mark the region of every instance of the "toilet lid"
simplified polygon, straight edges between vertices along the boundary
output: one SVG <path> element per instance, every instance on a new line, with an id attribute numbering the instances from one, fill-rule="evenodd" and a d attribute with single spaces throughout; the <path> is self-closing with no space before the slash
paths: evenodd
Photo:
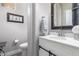
<path id="1" fill-rule="evenodd" d="M 28 44 L 29 43 L 23 43 L 19 45 L 21 46 L 19 47 L 23 48 L 27 48 Z"/>

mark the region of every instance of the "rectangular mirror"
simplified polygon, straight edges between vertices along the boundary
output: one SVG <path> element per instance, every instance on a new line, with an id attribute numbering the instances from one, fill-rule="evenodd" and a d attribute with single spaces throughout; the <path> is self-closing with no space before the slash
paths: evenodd
<path id="1" fill-rule="evenodd" d="M 61 29 L 59 28 L 66 29 L 71 29 L 74 25 L 73 24 L 72 13 L 73 15 L 72 9 L 72 5 L 73 7 L 72 3 L 52 3 L 51 6 L 51 25 L 52 29 Z"/>

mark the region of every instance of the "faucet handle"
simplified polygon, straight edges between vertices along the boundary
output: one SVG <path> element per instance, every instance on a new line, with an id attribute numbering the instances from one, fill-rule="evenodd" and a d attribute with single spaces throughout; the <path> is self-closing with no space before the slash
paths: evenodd
<path id="1" fill-rule="evenodd" d="M 63 31 L 58 31 L 58 36 L 65 36 Z"/>
<path id="2" fill-rule="evenodd" d="M 61 31 L 56 32 L 58 33 L 58 36 L 61 36 Z"/>

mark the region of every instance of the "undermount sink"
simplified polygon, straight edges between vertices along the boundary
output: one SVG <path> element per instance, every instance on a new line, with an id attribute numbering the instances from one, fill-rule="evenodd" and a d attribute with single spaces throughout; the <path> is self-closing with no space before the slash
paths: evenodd
<path id="1" fill-rule="evenodd" d="M 28 47 L 28 43 L 26 42 L 19 45 L 19 47 L 23 49 Z"/>
<path id="2" fill-rule="evenodd" d="M 66 40 L 66 37 L 59 36 L 55 35 L 49 35 L 48 38 L 60 40 Z"/>
<path id="3" fill-rule="evenodd" d="M 60 40 L 66 40 L 66 38 L 64 37 L 49 37 L 52 38 Z"/>

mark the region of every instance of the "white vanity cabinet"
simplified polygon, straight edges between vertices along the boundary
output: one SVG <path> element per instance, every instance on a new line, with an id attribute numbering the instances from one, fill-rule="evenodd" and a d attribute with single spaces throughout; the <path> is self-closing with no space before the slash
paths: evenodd
<path id="1" fill-rule="evenodd" d="M 44 38 L 40 37 L 39 40 L 39 46 L 41 46 L 45 49 L 52 52 L 54 54 L 58 56 L 79 56 L 79 47 L 75 47 L 75 46 L 68 45 L 58 42 L 51 40 L 47 39 L 49 38 Z M 49 53 L 48 53 L 42 49 L 40 47 L 39 52 L 39 56 L 46 56 L 44 55 L 49 56 Z M 74 44 L 76 44 L 75 41 Z M 70 41 L 70 43 L 71 43 L 71 42 Z M 52 54 L 52 56 L 53 56 L 53 55 Z"/>

